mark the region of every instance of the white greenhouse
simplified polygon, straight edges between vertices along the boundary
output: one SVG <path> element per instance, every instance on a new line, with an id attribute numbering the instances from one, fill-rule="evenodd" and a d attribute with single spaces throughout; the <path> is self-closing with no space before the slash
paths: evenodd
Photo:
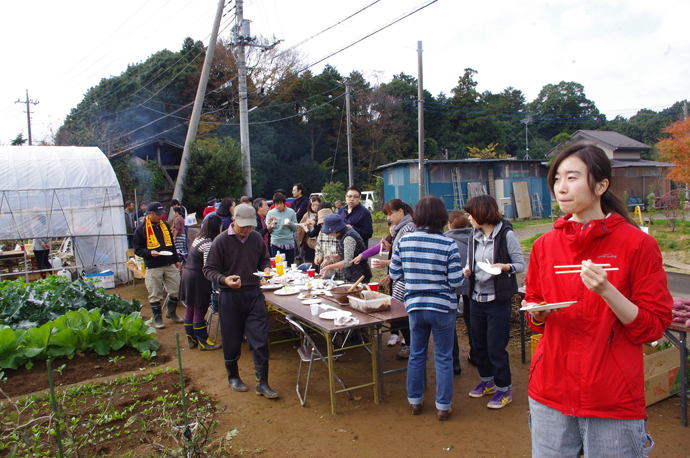
<path id="1" fill-rule="evenodd" d="M 23 240 L 27 243 L 34 238 L 64 239 L 63 246 L 74 252 L 75 271 L 88 273 L 112 271 L 118 281 L 126 281 L 128 274 L 123 264 L 127 259 L 127 243 L 122 192 L 116 175 L 106 156 L 97 147 L 0 146 L 0 246 L 10 241 Z M 15 247 L 5 246 L 3 255 Z"/>

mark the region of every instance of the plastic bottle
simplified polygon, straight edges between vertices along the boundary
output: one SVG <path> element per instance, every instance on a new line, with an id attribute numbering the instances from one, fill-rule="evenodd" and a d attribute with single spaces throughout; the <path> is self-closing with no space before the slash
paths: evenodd
<path id="1" fill-rule="evenodd" d="M 57 276 L 62 277 L 68 278 L 70 280 L 72 279 L 71 275 L 66 269 L 62 269 L 57 272 Z"/>

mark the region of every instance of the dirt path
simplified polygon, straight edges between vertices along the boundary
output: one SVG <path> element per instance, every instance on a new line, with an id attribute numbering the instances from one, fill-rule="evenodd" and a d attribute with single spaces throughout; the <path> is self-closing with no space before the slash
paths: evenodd
<path id="1" fill-rule="evenodd" d="M 337 395 L 338 415 L 330 414 L 326 368 L 321 364 L 315 364 L 306 407 L 301 406 L 295 392 L 298 355 L 289 343 L 271 347 L 270 380 L 271 387 L 281 393 L 280 399 L 272 401 L 253 394 L 253 366 L 250 354 L 245 344 L 240 362 L 241 377 L 250 388 L 249 393 L 237 393 L 230 390 L 227 384 L 221 351 L 211 352 L 183 349 L 182 356 L 184 374 L 192 378 L 195 389 L 202 389 L 229 407 L 220 420 L 219 433 L 223 435 L 233 427 L 240 431 L 233 441 L 233 450 L 239 455 L 248 456 L 323 457 L 335 455 L 342 456 L 416 457 L 423 456 L 515 457 L 531 456 L 530 435 L 528 427 L 527 385 L 529 364 L 521 365 L 519 341 L 512 340 L 509 346 L 513 384 L 513 403 L 502 410 L 494 411 L 486 408 L 487 398 L 471 399 L 466 395 L 478 382 L 477 369 L 468 364 L 464 330 L 459 329 L 463 374 L 455 379 L 455 392 L 452 415 L 446 423 L 437 421 L 434 405 L 434 361 L 428 363 L 429 387 L 423 413 L 419 416 L 412 416 L 406 400 L 405 373 L 384 378 L 385 399 L 378 405 L 373 402 L 373 390 L 369 388 L 356 391 L 354 400 L 350 401 L 343 395 Z M 680 426 L 680 402 L 677 395 L 648 408 L 648 429 L 656 442 L 653 457 L 690 457 L 689 430 Z M 363 350 L 353 350 L 338 361 L 336 369 L 348 386 L 364 383 L 371 370 L 368 357 Z M 163 349 L 174 355 L 175 332 L 180 332 L 180 342 L 185 342 L 183 325 L 170 326 L 158 332 Z M 135 286 L 117 288 L 124 298 L 137 298 L 146 304 L 146 290 L 142 283 Z M 399 347 L 384 348 L 384 368 L 400 367 L 402 363 L 393 358 Z M 146 305 L 142 312 L 146 317 L 151 315 Z M 175 357 L 169 364 L 178 365 Z"/>

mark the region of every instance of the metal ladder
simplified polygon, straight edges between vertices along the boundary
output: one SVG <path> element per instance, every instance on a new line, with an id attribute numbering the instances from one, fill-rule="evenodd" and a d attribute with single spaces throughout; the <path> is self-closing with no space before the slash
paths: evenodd
<path id="1" fill-rule="evenodd" d="M 465 204 L 461 188 L 460 177 L 460 172 L 459 167 L 452 167 L 451 171 L 454 202 L 457 202 L 458 208 L 464 208 Z"/>
<path id="2" fill-rule="evenodd" d="M 540 198 L 540 194 L 538 193 L 534 193 L 531 197 L 532 212 L 533 216 L 539 215 L 539 219 L 544 217 L 544 215 Z"/>

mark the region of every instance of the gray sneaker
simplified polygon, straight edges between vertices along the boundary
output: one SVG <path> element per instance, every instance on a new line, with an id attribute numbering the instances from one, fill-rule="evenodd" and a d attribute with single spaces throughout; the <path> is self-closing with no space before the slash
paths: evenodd
<path id="1" fill-rule="evenodd" d="M 409 359 L 410 352 L 410 348 L 409 345 L 403 345 L 401 349 L 396 355 L 396 359 L 402 360 L 407 359 Z"/>

